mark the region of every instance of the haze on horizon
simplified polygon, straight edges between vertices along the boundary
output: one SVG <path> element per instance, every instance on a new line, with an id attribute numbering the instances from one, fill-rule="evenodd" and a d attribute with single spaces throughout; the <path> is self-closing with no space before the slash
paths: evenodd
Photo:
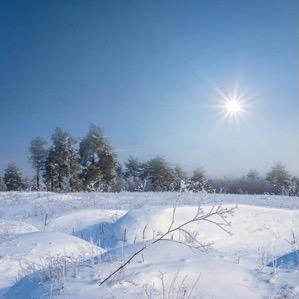
<path id="1" fill-rule="evenodd" d="M 174 163 L 178 162 L 188 170 L 203 166 L 209 176 L 242 176 L 251 168 L 257 169 L 263 174 L 277 161 L 281 161 L 293 175 L 299 175 L 299 2 L 295 0 L 281 1 L 230 1 L 83 1 L 49 1 L 45 2 L 27 1 L 1 1 L 0 6 L 0 174 L 9 161 L 15 161 L 25 174 L 32 174 L 28 158 L 28 146 L 33 137 L 40 136 L 48 141 L 56 126 L 62 127 L 76 138 L 83 137 L 90 122 L 101 126 L 122 162 L 132 155 L 143 161 L 159 154 Z M 232 93 L 238 85 L 238 95 L 248 99 L 246 118 L 221 120 L 223 112 L 216 107 L 221 99 L 219 90 L 226 94 Z"/>

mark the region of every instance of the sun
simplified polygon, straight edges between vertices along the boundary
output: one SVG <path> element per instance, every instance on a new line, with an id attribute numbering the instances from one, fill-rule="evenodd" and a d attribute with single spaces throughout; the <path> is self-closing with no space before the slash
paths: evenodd
<path id="1" fill-rule="evenodd" d="M 215 92 L 212 96 L 214 97 L 214 101 L 211 105 L 211 107 L 215 108 L 215 112 L 217 112 L 214 116 L 218 118 L 220 124 L 227 123 L 230 125 L 238 125 L 245 121 L 247 123 L 249 123 L 249 118 L 248 118 L 251 114 L 251 110 L 252 104 L 256 95 L 251 92 L 248 88 L 240 88 L 240 81 L 239 79 L 229 88 L 224 89 L 219 86 L 213 80 L 212 83 Z"/>
<path id="2" fill-rule="evenodd" d="M 244 118 L 245 114 L 246 114 L 247 110 L 246 104 L 243 98 L 239 96 L 225 96 L 220 102 L 220 106 L 224 119 L 228 119 L 237 120 Z"/>
<path id="3" fill-rule="evenodd" d="M 243 109 L 243 106 L 240 100 L 236 99 L 227 99 L 224 104 L 224 108 L 226 113 L 230 115 L 234 115 L 236 116 L 242 113 Z"/>
<path id="4" fill-rule="evenodd" d="M 249 108 L 252 97 L 248 95 L 248 93 L 239 89 L 238 84 L 227 92 L 221 89 L 215 84 L 217 94 L 216 99 L 217 97 L 217 102 L 213 105 L 218 111 L 218 115 L 220 122 L 227 121 L 235 123 L 239 123 L 242 120 L 246 120 L 249 112 Z"/>

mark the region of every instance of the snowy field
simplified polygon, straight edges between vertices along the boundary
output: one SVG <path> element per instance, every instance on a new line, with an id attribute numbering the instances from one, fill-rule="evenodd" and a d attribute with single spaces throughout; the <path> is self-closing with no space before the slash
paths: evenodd
<path id="1" fill-rule="evenodd" d="M 262 298 L 299 298 L 299 219 L 299 197 L 256 195 L 229 195 L 185 193 L 180 195 L 175 193 L 86 193 L 60 194 L 40 192 L 24 193 L 0 193 L 0 298 L 82 298 L 216 298 L 226 299 L 237 298 L 243 299 Z M 171 228 L 175 228 L 193 219 L 195 215 L 200 215 L 201 221 L 192 222 L 181 229 L 172 231 L 160 242 L 154 242 Z M 133 258 L 127 266 L 102 284 L 103 280 L 132 256 L 136 251 L 146 248 Z M 220 205 L 225 216 L 223 220 L 217 213 L 205 219 L 206 215 Z"/>

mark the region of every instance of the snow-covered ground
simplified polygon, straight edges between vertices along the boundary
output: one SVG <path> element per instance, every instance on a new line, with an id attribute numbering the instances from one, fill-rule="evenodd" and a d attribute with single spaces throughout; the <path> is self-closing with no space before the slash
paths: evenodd
<path id="1" fill-rule="evenodd" d="M 299 252 L 297 247 L 299 240 L 299 197 L 256 195 L 238 195 L 155 193 L 88 193 L 60 194 L 40 192 L 24 193 L 0 193 L 0 298 L 147 298 L 277 298 L 299 298 Z M 199 203 L 202 207 L 202 216 L 211 211 L 212 206 L 222 204 L 223 208 L 229 209 L 234 208 L 234 215 L 227 215 L 230 224 L 228 233 L 210 221 L 200 221 L 184 227 L 190 234 L 189 238 L 182 230 L 171 233 L 168 241 L 152 242 L 168 230 L 170 226 L 175 227 L 193 218 L 197 212 Z M 125 268 L 99 287 L 100 282 L 117 268 L 133 254 L 145 246 L 148 246 L 128 264 Z M 203 250 L 193 248 L 190 242 L 190 236 L 204 244 L 213 244 Z M 217 216 L 208 219 L 214 221 L 219 221 Z M 177 206 L 174 213 L 173 205 Z"/>

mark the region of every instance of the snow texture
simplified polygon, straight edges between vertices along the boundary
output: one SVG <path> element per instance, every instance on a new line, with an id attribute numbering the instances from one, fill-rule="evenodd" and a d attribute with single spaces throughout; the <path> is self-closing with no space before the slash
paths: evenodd
<path id="1" fill-rule="evenodd" d="M 0 193 L 0 298 L 70 298 L 74 299 L 109 298 L 245 298 L 299 298 L 299 253 L 297 248 L 299 235 L 299 197 L 235 195 L 156 193 L 87 193 L 61 194 L 37 192 L 23 193 Z M 199 203 L 206 213 L 215 205 L 221 204 L 227 208 L 237 207 L 230 218 L 230 235 L 209 221 L 190 224 L 188 228 L 201 242 L 214 244 L 207 252 L 192 249 L 180 243 L 163 241 L 150 245 L 151 241 L 168 229 L 174 215 L 174 225 L 179 225 L 194 217 Z M 146 245 L 149 246 L 140 255 L 136 256 L 126 268 L 101 286 L 97 284 L 119 266 L 136 251 Z M 171 237 L 175 240 L 181 240 L 180 233 L 174 232 Z M 174 214 L 173 207 L 174 203 L 177 207 Z"/>

